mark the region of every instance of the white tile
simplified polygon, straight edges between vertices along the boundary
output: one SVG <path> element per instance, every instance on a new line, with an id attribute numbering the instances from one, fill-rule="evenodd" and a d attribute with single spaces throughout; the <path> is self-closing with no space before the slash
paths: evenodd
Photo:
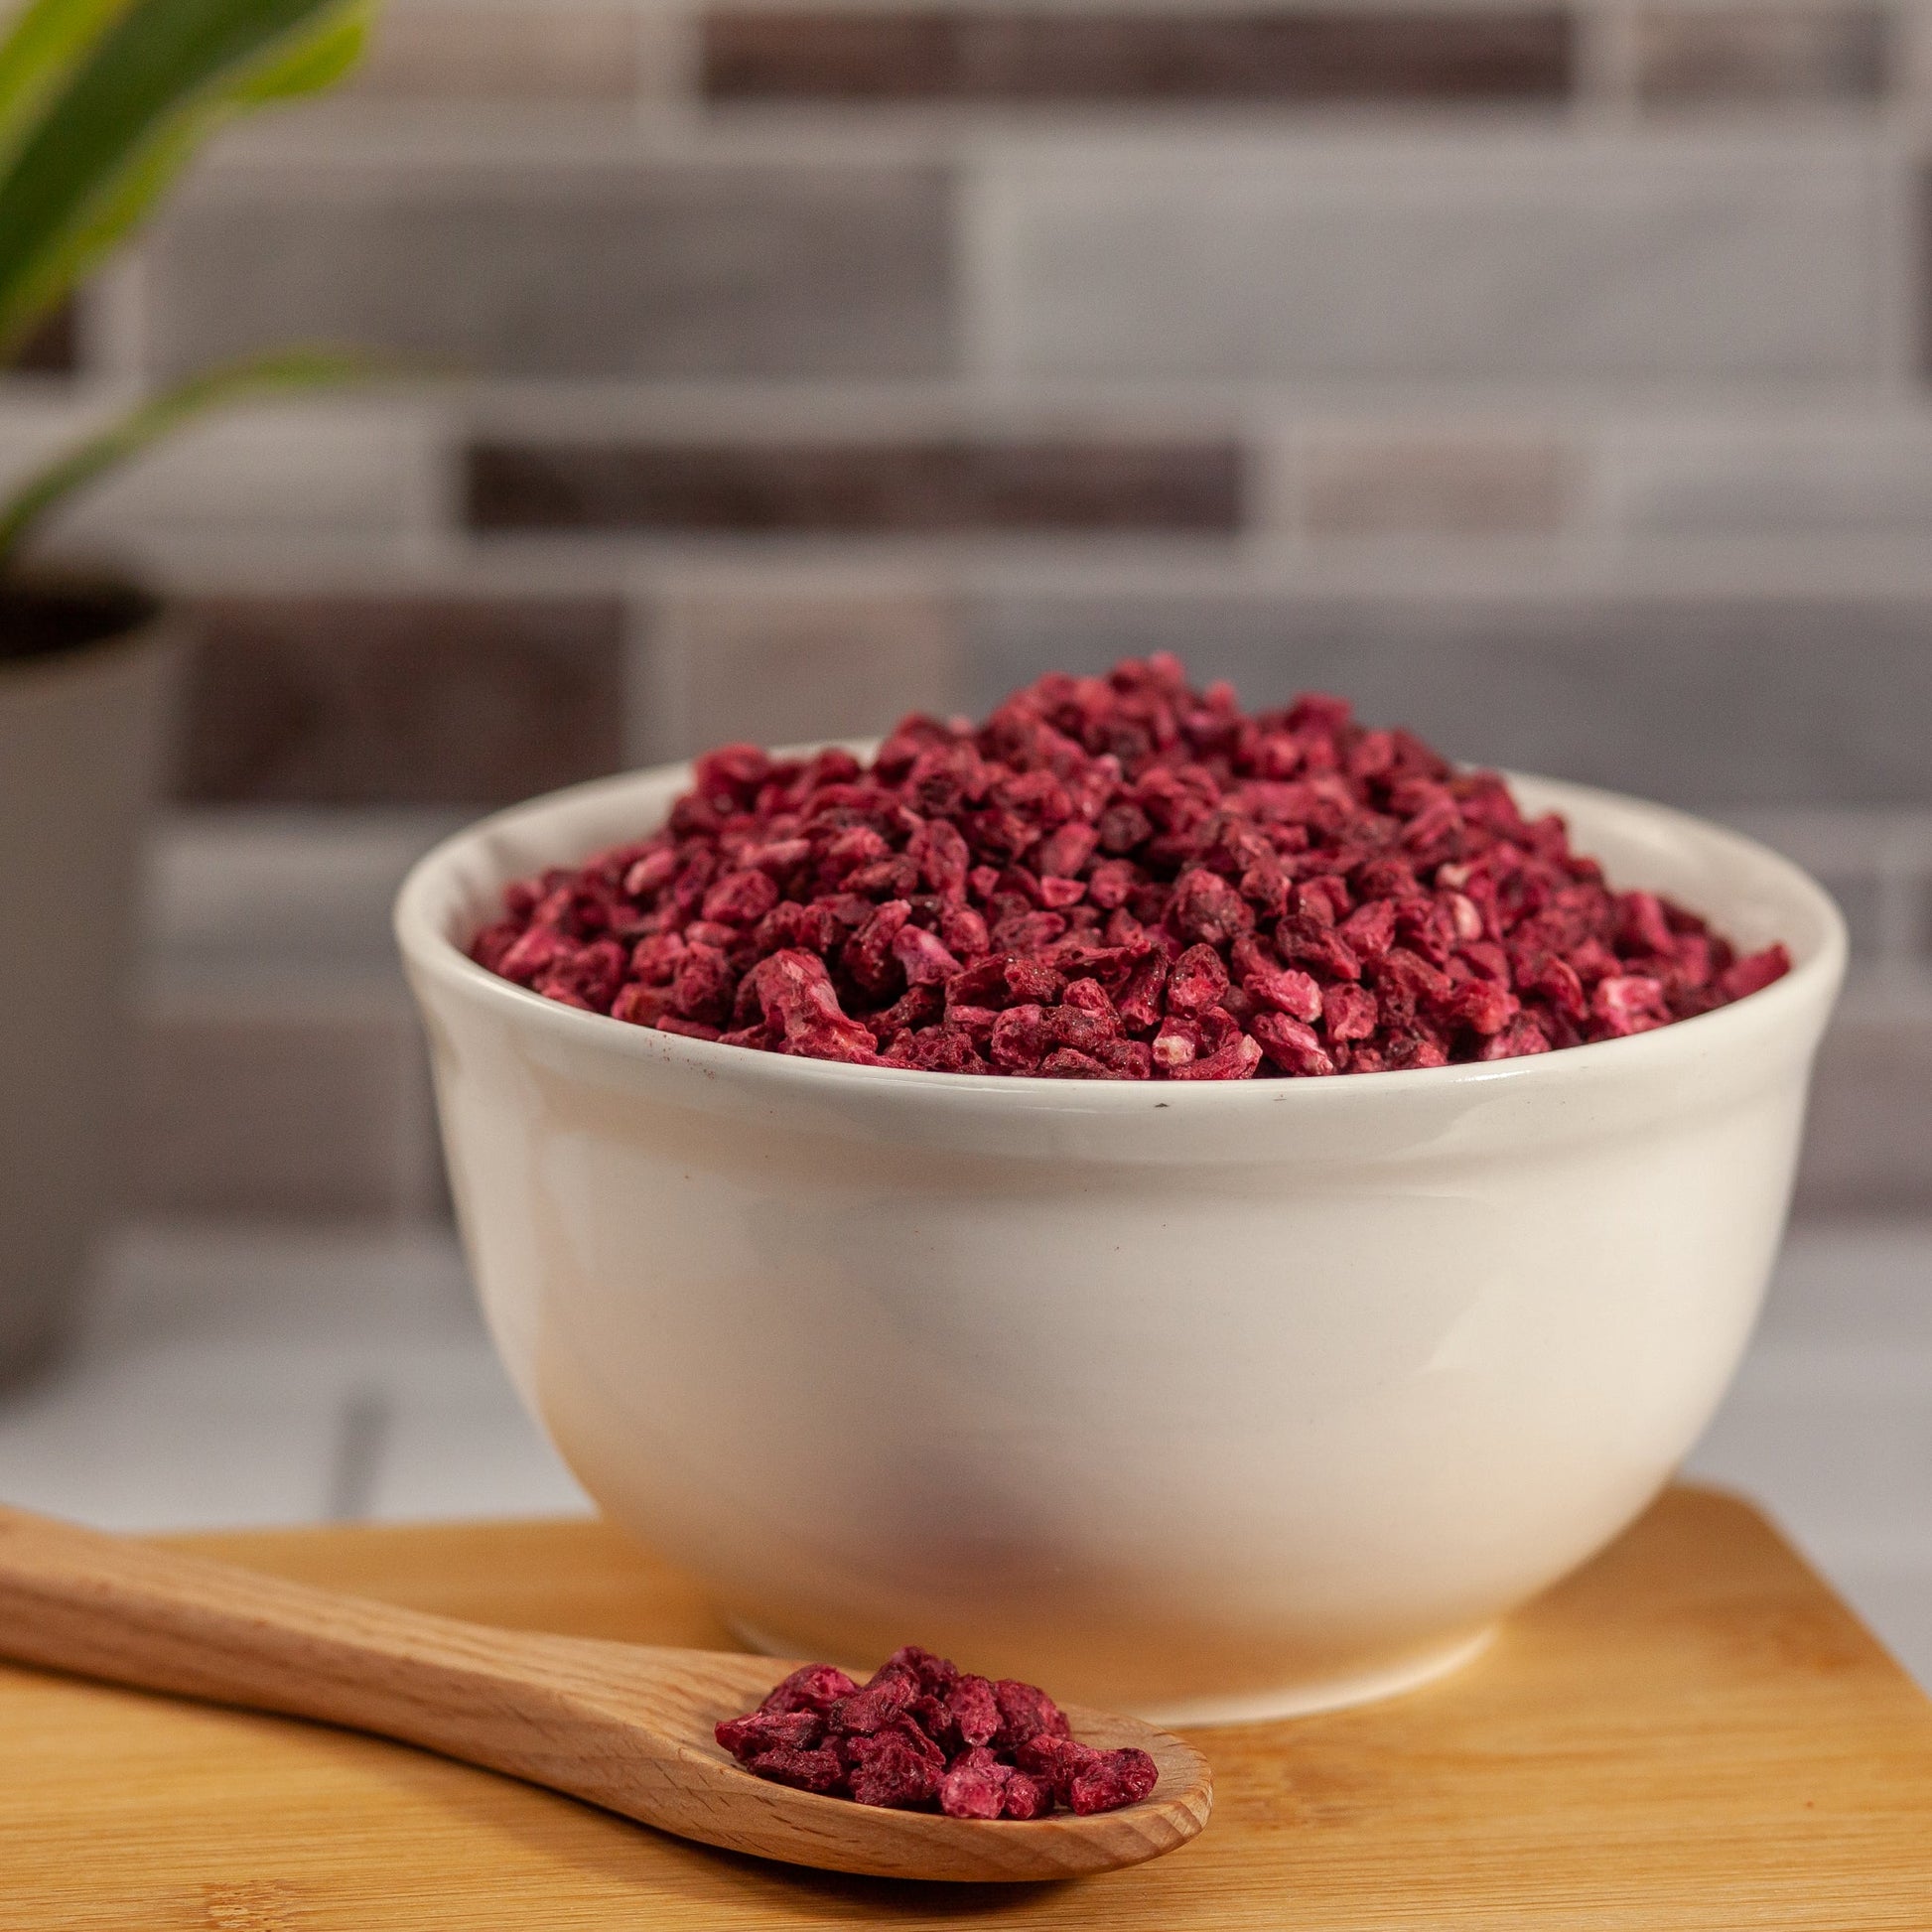
<path id="1" fill-rule="evenodd" d="M 438 429 L 428 408 L 393 395 L 271 405 L 237 405 L 183 432 L 92 490 L 68 521 L 72 535 L 94 541 L 149 537 L 198 526 L 255 533 L 283 530 L 308 537 L 322 531 L 380 543 L 426 529 L 438 500 Z"/>
<path id="2" fill-rule="evenodd" d="M 1932 1561 L 1932 1354 L 1825 1363 L 1780 1362 L 1773 1356 L 1751 1360 L 1689 1463 L 1691 1473 L 1741 1488 L 1759 1500 L 1825 1565 Z"/>
<path id="3" fill-rule="evenodd" d="M 281 981 L 349 978 L 401 986 L 389 912 L 402 880 L 417 858 L 464 822 L 464 814 L 438 811 L 297 811 L 224 809 L 170 812 L 156 829 L 148 901 L 151 977 L 165 984 L 226 984 L 248 979 Z"/>
<path id="4" fill-rule="evenodd" d="M 400 1358 L 389 1363 L 385 1383 L 391 1399 L 363 1507 L 366 1516 L 385 1521 L 535 1516 L 588 1512 L 592 1504 L 536 1425 L 526 1415 L 499 1364 L 485 1350 Z"/>
<path id="5" fill-rule="evenodd" d="M 10 1503 L 124 1531 L 314 1522 L 326 1514 L 344 1391 L 332 1369 L 287 1349 L 243 1346 L 216 1350 L 185 1350 L 81 1364 L 35 1388 L 14 1394 L 0 1411 L 0 1496 Z"/>
<path id="6" fill-rule="evenodd" d="M 1876 373 L 1882 284 L 1878 156 L 1852 141 L 1705 144 L 1655 140 L 1640 148 L 1559 134 L 1479 141 L 1254 142 L 1002 146 L 981 161 L 970 219 L 977 314 L 969 336 L 1000 374 L 1591 381 L 1860 378 Z"/>
<path id="7" fill-rule="evenodd" d="M 1932 1694 L 1932 1565 L 1840 1567 L 1833 1579 L 1861 1617 L 1923 1688 Z"/>
<path id="8" fill-rule="evenodd" d="M 1932 1222 L 1888 1224 L 1827 1223 L 1797 1231 L 1787 1243 L 1756 1338 L 1725 1406 L 1689 1460 L 1687 1473 L 1739 1489 L 1762 1505 L 1917 1677 L 1932 1689 Z"/>
<path id="9" fill-rule="evenodd" d="M 589 1502 L 519 1405 L 485 1335 L 454 1234 L 443 1230 L 138 1223 L 117 1241 L 83 1321 L 74 1355 L 49 1383 L 0 1411 L 0 1497 L 125 1527 L 375 1517 L 390 1520 L 585 1511 Z"/>
<path id="10" fill-rule="evenodd" d="M 140 1529 L 309 1522 L 336 1514 L 356 1418 L 371 1401 L 392 1402 L 399 1361 L 435 1382 L 439 1364 L 454 1363 L 461 1388 L 497 1375 L 452 1235 L 137 1225 L 114 1244 L 70 1357 L 43 1382 L 13 1394 L 0 1411 L 0 1499 L 116 1528 Z"/>

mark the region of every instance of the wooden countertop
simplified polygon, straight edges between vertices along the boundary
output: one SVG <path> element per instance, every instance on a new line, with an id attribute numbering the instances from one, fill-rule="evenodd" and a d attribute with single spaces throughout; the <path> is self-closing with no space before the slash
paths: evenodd
<path id="1" fill-rule="evenodd" d="M 1719 1928 L 1932 1929 L 1932 1705 L 1762 1517 L 1736 1499 L 1690 1487 L 1673 1489 L 1610 1551 L 1514 1619 L 1483 1658 L 1449 1680 L 1384 1704 L 1285 1723 L 1194 1732 L 1216 1769 L 1216 1815 L 1202 1839 L 1154 1864 L 1067 1886 L 964 1889 L 801 1873 L 676 1842 L 557 1796 L 375 1739 L 0 1667 L 0 1927 L 25 1932 L 566 1932 L 945 1924 L 1332 1932 L 1719 1932 Z M 638 1640 L 729 1645 L 693 1584 L 602 1524 L 577 1521 L 195 1536 L 184 1545 L 266 1571 L 503 1625 Z"/>

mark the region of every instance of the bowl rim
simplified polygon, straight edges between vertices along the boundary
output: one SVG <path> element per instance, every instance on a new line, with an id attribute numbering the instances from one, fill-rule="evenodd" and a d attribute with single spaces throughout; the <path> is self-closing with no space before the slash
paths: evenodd
<path id="1" fill-rule="evenodd" d="M 1142 1113 L 1151 1107 L 1194 1112 L 1245 1106 L 1361 1104 L 1372 1094 L 1446 1095 L 1663 1064 L 1797 1025 L 1814 1013 L 1820 1028 L 1844 974 L 1850 941 L 1842 912 L 1830 894 L 1797 863 L 1746 834 L 1674 807 L 1607 789 L 1503 768 L 1505 782 L 1643 817 L 1661 829 L 1729 846 L 1775 881 L 1795 915 L 1815 921 L 1823 940 L 1782 978 L 1726 1006 L 1641 1034 L 1509 1059 L 1339 1075 L 1215 1081 L 1062 1080 L 1034 1075 L 974 1075 L 821 1060 L 663 1033 L 554 1002 L 483 968 L 440 927 L 430 908 L 448 874 L 487 841 L 531 819 L 690 777 L 693 760 L 676 760 L 578 782 L 490 812 L 441 840 L 412 865 L 395 897 L 391 926 L 407 968 L 508 1019 L 642 1065 L 678 1067 L 712 1079 L 724 1073 L 800 1097 L 928 1096 L 952 1107 L 1024 1106 L 1027 1111 Z M 772 757 L 795 757 L 834 745 L 867 757 L 879 741 L 845 739 L 771 749 Z M 1567 801 L 1543 807 L 1568 812 Z"/>

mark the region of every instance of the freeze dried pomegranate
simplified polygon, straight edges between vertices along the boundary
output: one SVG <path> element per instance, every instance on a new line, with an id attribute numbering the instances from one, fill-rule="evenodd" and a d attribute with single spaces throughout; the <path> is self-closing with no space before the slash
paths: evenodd
<path id="1" fill-rule="evenodd" d="M 781 761 L 749 745 L 710 752 L 659 832 L 508 890 L 503 914 L 473 941 L 479 963 L 554 1001 L 675 1035 L 805 1057 L 951 1073 L 1112 1080 L 1320 1077 L 1511 1058 L 1643 1033 L 1750 995 L 1790 970 L 1781 944 L 1741 958 L 1696 914 L 1648 892 L 1614 892 L 1553 814 L 1527 821 L 1496 772 L 1459 770 L 1407 731 L 1363 729 L 1342 699 L 1307 694 L 1282 710 L 1245 715 L 1225 683 L 1193 691 L 1175 659 L 1162 654 L 1090 679 L 1054 673 L 1011 697 L 981 726 L 916 716 L 900 723 L 867 767 L 843 750 Z"/>
<path id="2" fill-rule="evenodd" d="M 1098 1750 L 1075 1741 L 1064 1714 L 1046 1692 L 1016 1680 L 990 1680 L 959 1671 L 952 1662 L 916 1645 L 899 1648 L 862 1687 L 830 1665 L 805 1666 L 782 1681 L 754 1713 L 718 1724 L 716 1741 L 755 1774 L 799 1788 L 880 1807 L 937 1810 L 950 1818 L 1027 1820 L 1043 1816 L 1059 1804 L 1083 1816 L 1136 1804 L 1153 1792 L 1159 1775 L 1153 1758 L 1140 1749 Z"/>

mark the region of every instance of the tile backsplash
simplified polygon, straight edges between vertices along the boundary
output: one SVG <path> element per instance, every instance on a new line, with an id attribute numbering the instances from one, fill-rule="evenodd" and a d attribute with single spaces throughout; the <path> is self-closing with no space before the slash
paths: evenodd
<path id="1" fill-rule="evenodd" d="M 1807 1187 L 1814 1203 L 1925 1207 L 1932 1189 L 1932 9 L 1909 0 L 959 0 L 931 6 L 606 0 L 390 0 L 367 71 L 339 97 L 239 129 L 211 154 L 136 257 L 96 283 L 0 382 L 0 475 L 151 380 L 268 342 L 347 339 L 397 358 L 380 387 L 210 423 L 96 495 L 69 540 L 142 558 L 200 611 L 207 643 L 191 689 L 146 1059 L 151 1124 L 220 1105 L 231 1129 L 179 1137 L 138 1183 L 149 1203 L 415 1213 L 429 1202 L 419 1064 L 402 1052 L 378 906 L 398 848 L 459 812 L 724 738 L 794 739 L 874 730 L 907 708 L 976 707 L 1039 668 L 1170 646 L 1260 702 L 1327 683 L 1464 753 L 1663 796 L 1752 822 L 1822 871 L 1853 915 L 1861 972 L 1826 1062 Z M 226 865 L 262 881 L 365 871 L 367 958 L 351 972 L 266 930 L 302 907 L 265 888 L 214 941 L 201 905 Z M 252 988 L 229 1036 L 210 1045 L 212 960 Z"/>

